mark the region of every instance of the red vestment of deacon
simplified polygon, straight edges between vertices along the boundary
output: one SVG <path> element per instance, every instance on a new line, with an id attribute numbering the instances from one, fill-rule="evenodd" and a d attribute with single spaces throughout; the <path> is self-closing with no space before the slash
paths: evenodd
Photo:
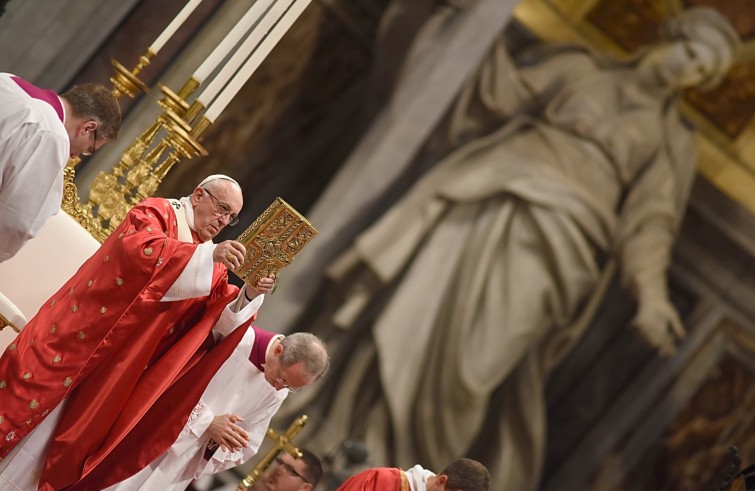
<path id="1" fill-rule="evenodd" d="M 406 475 L 401 469 L 395 468 L 373 468 L 359 473 L 346 480 L 336 491 L 410 491 L 410 486 Z"/>
<path id="2" fill-rule="evenodd" d="M 179 241 L 176 213 L 168 200 L 150 197 L 132 209 L 102 246 L 54 296 L 50 298 L 0 358 L 0 459 L 4 456 L 66 397 L 67 402 L 47 452 L 45 467 L 40 481 L 39 490 L 80 489 L 102 489 L 108 484 L 92 477 L 112 474 L 116 482 L 137 472 L 170 447 L 210 379 L 237 345 L 252 318 L 215 346 L 211 331 L 226 305 L 238 296 L 238 288 L 227 283 L 227 269 L 215 263 L 210 295 L 171 302 L 159 302 L 184 269 L 199 245 Z M 120 456 L 117 462 L 107 458 L 112 454 Z"/>

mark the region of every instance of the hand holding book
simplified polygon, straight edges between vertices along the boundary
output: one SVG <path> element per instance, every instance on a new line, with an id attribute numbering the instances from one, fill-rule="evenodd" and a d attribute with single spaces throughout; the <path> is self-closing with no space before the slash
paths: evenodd
<path id="1" fill-rule="evenodd" d="M 282 199 L 278 197 L 236 240 L 243 245 L 245 249 L 244 260 L 239 266 L 231 270 L 240 277 L 243 281 L 256 290 L 268 287 L 267 283 L 272 277 L 273 283 L 276 273 L 291 263 L 296 254 L 316 235 L 317 231 L 308 220 Z M 273 285 L 268 285 L 271 290 Z"/>

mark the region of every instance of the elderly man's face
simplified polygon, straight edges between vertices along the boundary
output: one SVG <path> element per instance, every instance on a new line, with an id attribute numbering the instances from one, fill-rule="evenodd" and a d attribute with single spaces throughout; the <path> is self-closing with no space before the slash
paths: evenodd
<path id="1" fill-rule="evenodd" d="M 220 179 L 208 183 L 203 187 L 197 187 L 191 197 L 194 210 L 194 230 L 202 242 L 211 240 L 237 216 L 243 205 L 243 198 L 239 189 L 230 181 Z"/>
<path id="2" fill-rule="evenodd" d="M 303 460 L 294 458 L 286 452 L 282 452 L 268 471 L 265 476 L 253 489 L 257 491 L 311 491 L 312 485 L 306 482 L 305 473 L 306 464 Z"/>
<path id="3" fill-rule="evenodd" d="M 277 390 L 291 390 L 296 391 L 314 382 L 315 377 L 307 372 L 304 362 L 300 361 L 286 367 L 283 366 L 280 360 L 284 349 L 279 342 L 266 356 L 265 369 L 264 375 L 267 382 Z"/>

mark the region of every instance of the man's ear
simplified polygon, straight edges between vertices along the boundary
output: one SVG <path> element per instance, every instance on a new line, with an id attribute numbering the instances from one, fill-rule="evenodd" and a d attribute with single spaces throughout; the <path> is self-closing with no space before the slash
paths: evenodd
<path id="1" fill-rule="evenodd" d="M 444 489 L 448 479 L 446 475 L 442 475 L 436 476 L 436 483 L 439 488 L 440 489 Z"/>
<path id="2" fill-rule="evenodd" d="M 193 206 L 197 206 L 200 198 L 202 194 L 204 192 L 201 187 L 197 187 L 197 189 L 196 187 L 192 193 L 191 198 L 192 207 Z"/>
<path id="3" fill-rule="evenodd" d="M 82 134 L 91 133 L 92 133 L 97 129 L 99 125 L 96 121 L 90 119 L 81 124 L 80 129 Z"/>

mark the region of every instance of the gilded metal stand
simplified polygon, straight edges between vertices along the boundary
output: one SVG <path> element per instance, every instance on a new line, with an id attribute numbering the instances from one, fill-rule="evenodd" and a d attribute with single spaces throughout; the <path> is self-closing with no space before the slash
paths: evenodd
<path id="1" fill-rule="evenodd" d="M 274 441 L 274 445 L 251 472 L 238 484 L 237 491 L 248 491 L 261 476 L 267 468 L 281 451 L 286 451 L 295 458 L 300 458 L 302 454 L 290 441 L 299 433 L 306 423 L 308 418 L 306 415 L 302 415 L 291 424 L 284 434 L 280 434 L 268 427 L 267 436 Z"/>
<path id="2" fill-rule="evenodd" d="M 205 107 L 196 101 L 190 106 L 187 100 L 200 84 L 191 77 L 177 93 L 164 86 L 160 86 L 165 97 L 157 103 L 164 111 L 122 154 L 119 162 L 109 173 L 101 172 L 97 175 L 90 189 L 89 201 L 84 204 L 80 204 L 77 190 L 73 180 L 78 159 L 69 162 L 65 174 L 63 208 L 93 235 L 98 241 L 103 242 L 116 226 L 122 221 L 129 209 L 146 197 L 153 195 L 167 174 L 182 158 L 189 159 L 208 153 L 198 140 L 201 135 L 211 124 L 207 119 L 199 116 Z M 149 49 L 133 70 L 129 71 L 116 61 L 112 61 L 115 73 L 111 80 L 114 86 L 113 93 L 117 98 L 124 94 L 134 98 L 139 92 L 148 92 L 149 88 L 136 76 L 149 63 L 154 54 Z"/>

